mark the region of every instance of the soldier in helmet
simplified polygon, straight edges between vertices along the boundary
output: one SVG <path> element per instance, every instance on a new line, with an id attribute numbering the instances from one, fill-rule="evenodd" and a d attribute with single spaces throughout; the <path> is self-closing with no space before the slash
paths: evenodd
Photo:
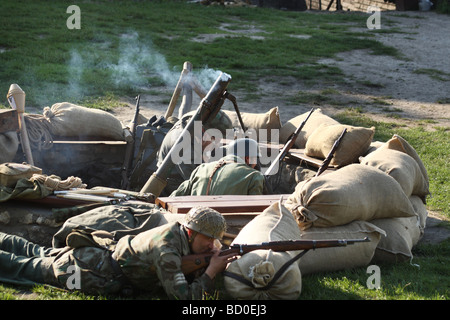
<path id="1" fill-rule="evenodd" d="M 185 180 L 189 178 L 192 172 L 203 160 L 203 152 L 210 142 L 199 137 L 192 137 L 191 142 L 187 149 L 189 149 L 190 153 L 189 155 L 183 155 L 189 161 L 183 161 L 180 163 L 176 163 L 167 179 L 167 185 L 163 191 L 162 196 L 169 195 Z M 188 113 L 176 123 L 166 135 L 162 143 L 158 153 L 158 161 L 157 166 L 160 167 L 165 158 L 183 131 L 193 114 L 194 113 Z M 232 122 L 225 112 L 219 111 L 215 118 L 209 123 L 202 126 L 202 134 L 207 130 L 213 128 L 219 130 L 224 138 L 225 137 L 227 129 L 232 129 Z M 195 148 L 194 143 L 200 143 L 202 148 Z M 202 141 L 197 141 L 194 139 L 199 139 Z"/>
<path id="2" fill-rule="evenodd" d="M 192 173 L 189 180 L 184 181 L 170 196 L 196 195 L 258 195 L 263 194 L 264 188 L 264 177 L 262 173 L 254 168 L 258 165 L 258 158 L 260 155 L 258 144 L 255 140 L 247 138 L 241 138 L 234 141 L 227 146 L 227 155 L 218 161 L 202 164 L 195 169 Z"/>
<path id="3" fill-rule="evenodd" d="M 205 293 L 213 294 L 215 276 L 224 270 L 227 264 L 235 259 L 234 255 L 219 256 L 219 250 L 215 244 L 221 239 L 226 229 L 226 221 L 220 213 L 210 208 L 198 207 L 190 210 L 186 215 L 184 223 L 175 222 L 166 224 L 141 233 L 135 236 L 129 235 L 123 237 L 116 243 L 107 247 L 103 245 L 83 245 L 76 248 L 68 247 L 55 249 L 41 247 L 17 236 L 0 233 L 0 281 L 18 284 L 46 283 L 95 294 L 112 294 L 129 293 L 142 290 L 158 293 L 162 288 L 170 299 L 201 299 Z M 182 256 L 200 253 L 213 253 L 210 263 L 203 273 L 192 279 L 188 280 L 181 270 Z"/>

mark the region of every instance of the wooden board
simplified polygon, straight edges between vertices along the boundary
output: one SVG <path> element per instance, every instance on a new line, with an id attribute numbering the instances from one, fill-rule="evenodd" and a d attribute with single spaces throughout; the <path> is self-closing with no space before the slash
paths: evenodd
<path id="1" fill-rule="evenodd" d="M 261 212 L 263 211 L 273 203 L 279 201 L 282 196 L 285 201 L 290 194 L 278 195 L 222 195 L 200 196 L 161 197 L 156 199 L 155 203 L 170 212 L 175 213 L 187 213 L 192 207 L 199 206 L 204 206 L 212 208 L 222 213 L 238 213 Z"/>
<path id="2" fill-rule="evenodd" d="M 2 133 L 10 131 L 19 131 L 19 127 L 17 111 L 15 110 L 0 110 L 0 133 Z"/>

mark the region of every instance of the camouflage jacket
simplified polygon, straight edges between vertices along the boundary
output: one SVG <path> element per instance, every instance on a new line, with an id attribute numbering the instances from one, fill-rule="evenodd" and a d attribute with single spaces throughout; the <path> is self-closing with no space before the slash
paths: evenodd
<path id="1" fill-rule="evenodd" d="M 189 283 L 181 270 L 181 257 L 190 254 L 190 250 L 187 235 L 183 227 L 177 222 L 164 225 L 141 233 L 135 236 L 126 236 L 120 239 L 116 246 L 113 256 L 119 263 L 124 273 L 133 286 L 143 290 L 150 291 L 162 287 L 170 299 L 178 299 L 182 300 L 193 299 L 201 299 L 204 292 L 213 294 L 214 286 L 213 281 L 205 274 L 203 274 Z"/>
<path id="2" fill-rule="evenodd" d="M 209 194 L 212 195 L 259 195 L 263 194 L 264 184 L 264 177 L 261 172 L 250 167 L 239 157 L 232 155 L 228 155 L 218 161 L 202 164 L 193 171 L 189 180 L 184 181 L 170 196 L 199 195 L 205 195 L 210 177 L 212 176 Z M 220 160 L 226 163 L 215 171 L 216 166 Z"/>

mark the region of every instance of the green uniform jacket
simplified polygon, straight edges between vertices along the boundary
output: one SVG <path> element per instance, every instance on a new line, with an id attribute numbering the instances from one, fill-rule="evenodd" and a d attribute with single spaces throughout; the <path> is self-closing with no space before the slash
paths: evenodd
<path id="1" fill-rule="evenodd" d="M 162 287 L 170 299 L 188 300 L 189 299 L 201 299 L 203 294 L 206 292 L 213 294 L 214 286 L 213 282 L 208 275 L 204 274 L 196 278 L 189 284 L 185 276 L 181 270 L 181 257 L 190 254 L 190 250 L 187 235 L 183 227 L 177 222 L 158 227 L 141 233 L 135 236 L 126 236 L 120 239 L 115 248 L 113 256 L 119 263 L 123 272 L 133 286 L 144 290 L 151 291 Z"/>
<path id="2" fill-rule="evenodd" d="M 170 196 L 201 195 L 206 195 L 207 188 L 209 179 L 213 173 L 218 162 L 225 161 L 226 164 L 216 170 L 211 180 L 209 195 L 259 195 L 263 194 L 264 182 L 264 177 L 261 172 L 250 167 L 239 157 L 232 155 L 228 155 L 218 161 L 199 165 L 192 173 L 189 180 L 185 180 Z"/>

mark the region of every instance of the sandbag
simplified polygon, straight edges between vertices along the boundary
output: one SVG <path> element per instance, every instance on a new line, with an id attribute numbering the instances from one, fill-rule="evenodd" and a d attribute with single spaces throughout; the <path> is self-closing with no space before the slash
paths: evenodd
<path id="1" fill-rule="evenodd" d="M 264 113 L 258 113 L 242 112 L 241 115 L 242 120 L 247 130 L 252 129 L 256 132 L 256 137 L 252 137 L 259 141 L 270 142 L 272 137 L 271 133 L 271 129 L 279 130 L 281 127 L 281 122 L 278 107 L 273 107 L 268 111 Z M 223 110 L 228 116 L 231 119 L 233 127 L 241 128 L 241 125 L 235 111 Z M 261 135 L 260 129 L 267 130 L 265 135 Z M 278 141 L 274 141 L 274 142 L 278 143 Z"/>
<path id="2" fill-rule="evenodd" d="M 302 275 L 324 272 L 335 271 L 365 266 L 369 264 L 373 257 L 380 239 L 386 235 L 384 231 L 369 222 L 363 221 L 354 221 L 348 224 L 340 226 L 324 228 L 313 227 L 302 232 L 301 239 L 309 240 L 354 239 L 360 239 L 369 238 L 371 242 L 365 242 L 357 243 L 343 247 L 337 247 L 323 248 L 315 250 L 309 250 L 298 262 Z"/>
<path id="3" fill-rule="evenodd" d="M 413 258 L 412 249 L 421 238 L 423 234 L 423 229 L 421 232 L 419 216 L 413 217 L 397 218 L 375 219 L 370 222 L 386 232 L 386 237 L 384 237 L 380 240 L 373 258 L 373 263 L 387 262 L 392 263 L 410 260 Z"/>
<path id="4" fill-rule="evenodd" d="M 124 140 L 124 136 L 122 123 L 113 115 L 103 110 L 88 108 L 70 103 L 66 102 L 53 104 L 51 108 L 45 106 L 43 113 L 44 117 L 48 120 L 50 124 L 49 128 L 52 135 L 64 137 L 98 137 L 113 140 Z"/>
<path id="5" fill-rule="evenodd" d="M 421 231 L 422 235 L 426 226 L 426 221 L 428 216 L 428 212 L 426 207 L 424 203 L 420 197 L 413 195 L 409 198 L 409 199 L 412 204 L 415 211 L 419 218 L 419 227 Z"/>
<path id="6" fill-rule="evenodd" d="M 233 262 L 227 267 L 226 271 L 237 275 L 251 282 L 254 286 L 250 286 L 230 277 L 225 273 L 224 280 L 224 284 L 227 291 L 236 299 L 257 300 L 280 299 L 286 300 L 297 299 L 301 292 L 301 274 L 297 262 L 292 263 L 271 287 L 267 289 L 262 288 L 269 283 L 275 274 L 282 266 L 296 255 L 299 251 L 291 252 L 274 252 L 270 250 L 257 250 L 248 253 Z M 251 221 L 243 228 L 233 242 L 233 244 L 254 244 L 267 241 L 288 240 L 300 239 L 300 231 L 290 213 L 280 202 L 274 203 Z"/>
<path id="7" fill-rule="evenodd" d="M 19 140 L 18 135 L 16 131 L 7 131 L 9 132 L 0 133 L 0 150 L 3 150 L 0 154 L 0 163 L 11 162 L 12 162 L 17 152 L 19 144 Z"/>
<path id="8" fill-rule="evenodd" d="M 303 230 L 312 227 L 326 227 L 342 225 L 358 220 L 369 221 L 377 218 L 398 217 L 408 217 L 416 215 L 411 203 L 396 180 L 379 169 L 359 164 L 352 164 L 337 170 L 302 182 L 298 184 L 294 193 L 289 196 L 286 202 L 286 206 L 293 214 L 299 226 Z"/>
<path id="9" fill-rule="evenodd" d="M 35 174 L 42 174 L 42 169 L 25 163 L 22 164 L 10 162 L 0 164 L 0 185 L 12 188 L 16 185 L 17 181 L 21 179 L 29 179 Z"/>
<path id="10" fill-rule="evenodd" d="M 429 179 L 427 171 L 420 157 L 417 152 L 405 139 L 400 136 L 396 134 L 394 134 L 392 138 L 385 143 L 381 148 L 384 148 L 396 150 L 403 152 L 411 156 L 417 163 L 424 177 L 426 183 L 429 185 Z"/>
<path id="11" fill-rule="evenodd" d="M 407 196 L 416 195 L 424 199 L 429 193 L 428 185 L 417 162 L 410 156 L 403 152 L 392 149 L 380 148 L 375 151 L 360 159 L 360 164 L 372 166 L 385 172 L 394 178 L 401 186 Z"/>
<path id="12" fill-rule="evenodd" d="M 303 149 L 304 148 L 309 137 L 319 126 L 323 125 L 323 126 L 339 124 L 339 122 L 321 112 L 323 111 L 319 108 L 315 109 L 308 120 L 297 138 L 295 143 L 295 147 Z M 300 124 L 305 120 L 309 113 L 309 111 L 292 118 L 288 121 L 281 127 L 279 135 L 280 137 L 280 143 L 284 144 L 295 131 Z"/>
<path id="13" fill-rule="evenodd" d="M 375 132 L 375 127 L 368 128 L 337 124 L 338 125 L 322 125 L 313 132 L 309 137 L 305 147 L 305 155 L 320 159 L 325 159 L 332 148 L 335 142 L 340 137 L 345 127 L 347 131 L 340 143 L 329 165 L 340 167 L 356 162 L 358 162 L 359 157 L 365 154 L 370 146 Z"/>

